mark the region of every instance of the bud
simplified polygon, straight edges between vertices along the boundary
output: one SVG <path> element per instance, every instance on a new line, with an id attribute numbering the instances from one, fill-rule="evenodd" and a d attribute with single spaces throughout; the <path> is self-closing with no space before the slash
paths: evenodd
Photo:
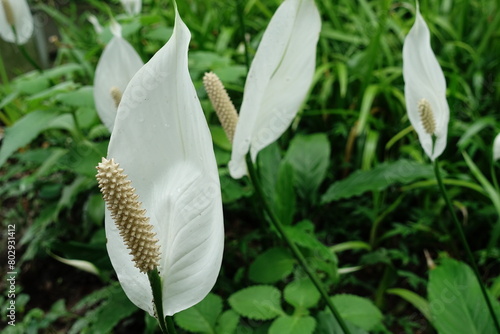
<path id="1" fill-rule="evenodd" d="M 215 111 L 228 138 L 232 143 L 238 119 L 238 114 L 220 79 L 212 72 L 210 72 L 205 74 L 203 81 L 206 91 Z"/>
<path id="2" fill-rule="evenodd" d="M 135 265 L 141 272 L 145 273 L 158 267 L 160 257 L 158 241 L 155 237 L 155 233 L 150 231 L 153 227 L 149 222 L 149 218 L 145 216 L 146 210 L 140 208 L 142 203 L 138 201 L 138 196 L 127 177 L 117 163 L 113 159 L 109 160 L 102 158 L 102 162 L 98 164 L 97 168 L 98 172 L 96 176 L 101 192 L 113 219 L 123 239 L 133 258 Z"/>
<path id="3" fill-rule="evenodd" d="M 436 123 L 435 121 L 433 112 L 430 104 L 429 101 L 424 98 L 422 98 L 418 103 L 418 109 L 421 120 L 424 128 L 427 133 L 431 135 L 435 134 L 436 128 Z"/>

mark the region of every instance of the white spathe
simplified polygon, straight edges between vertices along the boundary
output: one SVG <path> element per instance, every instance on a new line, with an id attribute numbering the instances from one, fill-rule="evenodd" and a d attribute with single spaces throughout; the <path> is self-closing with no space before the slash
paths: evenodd
<path id="1" fill-rule="evenodd" d="M 217 167 L 208 126 L 188 70 L 188 49 L 190 33 L 176 11 L 175 27 L 171 38 L 133 78 L 125 91 L 119 107 L 108 150 L 108 159 L 112 158 L 123 168 L 143 205 L 160 245 L 160 264 L 158 268 L 162 283 L 164 316 L 171 315 L 190 307 L 199 302 L 209 293 L 216 281 L 221 266 L 224 238 L 222 203 Z M 106 211 L 106 232 L 108 253 L 119 280 L 126 294 L 134 304 L 153 315 L 153 298 L 148 277 L 136 268 L 108 211 Z"/>
<path id="2" fill-rule="evenodd" d="M 142 8 L 142 0 L 120 0 L 126 12 L 130 15 L 136 15 L 140 13 Z"/>
<path id="3" fill-rule="evenodd" d="M 495 138 L 494 140 L 493 147 L 493 161 L 500 159 L 500 132 Z"/>
<path id="4" fill-rule="evenodd" d="M 0 36 L 6 41 L 12 43 L 16 43 L 20 45 L 25 44 L 30 39 L 33 34 L 34 28 L 34 21 L 30 9 L 26 0 L 0 0 Z M 8 21 L 5 7 L 9 7 L 11 11 L 14 29 L 11 26 Z"/>
<path id="5" fill-rule="evenodd" d="M 144 64 L 141 58 L 131 45 L 127 41 L 121 37 L 121 27 L 115 22 L 110 26 L 114 36 L 105 48 L 97 65 L 94 80 L 94 99 L 97 111 L 100 118 L 107 128 L 112 132 L 117 112 L 117 108 L 116 103 L 111 94 L 111 89 L 116 89 L 123 94 L 128 84 L 132 78 Z"/>
<path id="6" fill-rule="evenodd" d="M 278 139 L 290 125 L 305 98 L 312 81 L 315 69 L 316 47 L 321 27 L 320 15 L 313 0 L 285 0 L 273 16 L 263 36 L 251 65 L 245 85 L 243 99 L 233 143 L 231 160 L 229 164 L 229 170 L 232 178 L 240 178 L 247 173 L 245 157 L 249 151 L 254 162 L 259 151 Z"/>
<path id="7" fill-rule="evenodd" d="M 432 50 L 430 42 L 430 32 L 420 13 L 417 5 L 415 22 L 405 39 L 403 47 L 403 76 L 405 84 L 405 97 L 408 116 L 412 125 L 417 133 L 422 146 L 425 152 L 433 162 L 446 148 L 449 117 L 449 109 L 446 97 L 446 83 L 443 72 Z M 429 103 L 435 120 L 436 128 L 434 133 L 436 140 L 433 148 L 432 135 L 426 132 L 421 119 L 418 109 L 418 104 L 422 99 L 426 99 Z"/>

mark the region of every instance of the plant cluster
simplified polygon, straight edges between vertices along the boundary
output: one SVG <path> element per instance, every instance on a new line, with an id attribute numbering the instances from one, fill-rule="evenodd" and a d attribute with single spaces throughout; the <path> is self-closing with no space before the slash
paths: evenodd
<path id="1" fill-rule="evenodd" d="M 0 195 L 2 230 L 0 241 L 2 254 L 15 249 L 15 271 L 2 267 L 1 317 L 5 333 L 206 333 L 219 334 L 442 333 L 500 333 L 500 188 L 498 182 L 500 151 L 499 86 L 500 21 L 498 1 L 479 0 L 455 2 L 409 1 L 217 0 L 120 0 L 50 1 L 0 0 Z M 15 299 L 15 327 L 5 311 Z M 7 278 L 17 273 L 13 294 Z"/>

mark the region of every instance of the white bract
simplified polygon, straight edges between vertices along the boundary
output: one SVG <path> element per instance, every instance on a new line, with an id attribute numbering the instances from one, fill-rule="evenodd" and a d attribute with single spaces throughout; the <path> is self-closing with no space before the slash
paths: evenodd
<path id="1" fill-rule="evenodd" d="M 493 161 L 500 159 L 500 132 L 495 138 L 494 140 L 493 147 Z"/>
<path id="2" fill-rule="evenodd" d="M 403 74 L 405 85 L 405 97 L 408 116 L 412 125 L 417 133 L 422 146 L 426 154 L 434 161 L 444 150 L 446 146 L 449 117 L 449 109 L 446 97 L 446 83 L 443 72 L 432 50 L 430 42 L 430 32 L 420 13 L 417 5 L 415 22 L 405 39 L 403 47 Z M 433 125 L 431 134 L 426 126 L 429 122 Z M 435 136 L 435 142 L 433 148 L 433 136 Z M 422 110 L 425 116 L 421 117 Z"/>
<path id="3" fill-rule="evenodd" d="M 34 28 L 34 21 L 30 9 L 26 0 L 0 0 L 0 36 L 6 41 L 11 43 L 24 44 L 31 38 Z"/>
<path id="4" fill-rule="evenodd" d="M 172 37 L 135 75 L 124 92 L 118 111 L 108 150 L 108 159 L 114 159 L 128 176 L 144 208 L 158 240 L 160 256 L 158 269 L 162 285 L 164 315 L 172 315 L 199 302 L 209 293 L 216 281 L 221 266 L 224 236 L 221 192 L 211 136 L 193 84 L 188 71 L 188 49 L 190 33 L 176 11 L 175 25 Z M 147 276 L 136 267 L 107 209 L 105 226 L 108 253 L 119 280 L 126 294 L 133 303 L 150 314 L 154 314 L 152 290 Z"/>
<path id="5" fill-rule="evenodd" d="M 126 12 L 130 15 L 136 15 L 140 13 L 142 8 L 142 0 L 120 0 Z"/>
<path id="6" fill-rule="evenodd" d="M 254 162 L 258 152 L 271 143 L 277 140 L 290 125 L 306 95 L 311 84 L 315 69 L 316 47 L 321 26 L 320 16 L 313 0 L 285 0 L 273 16 L 263 36 L 249 71 L 244 90 L 244 95 L 234 138 L 231 160 L 229 164 L 230 175 L 234 178 L 240 178 L 247 173 L 245 157 L 249 151 Z"/>
<path id="7" fill-rule="evenodd" d="M 117 111 L 117 107 L 120 103 L 121 97 L 131 79 L 144 64 L 140 57 L 134 49 L 126 40 L 121 37 L 121 29 L 117 23 L 112 24 L 113 37 L 105 48 L 98 63 L 95 74 L 94 83 L 94 100 L 98 114 L 102 121 L 111 132 L 113 128 Z"/>

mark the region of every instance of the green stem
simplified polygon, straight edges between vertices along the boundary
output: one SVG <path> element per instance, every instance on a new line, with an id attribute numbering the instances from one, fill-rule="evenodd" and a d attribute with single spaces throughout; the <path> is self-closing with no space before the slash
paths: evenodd
<path id="1" fill-rule="evenodd" d="M 25 48 L 24 45 L 18 45 L 18 47 L 20 51 L 25 58 L 38 72 L 43 73 L 43 70 L 38 64 L 29 54 Z"/>
<path id="2" fill-rule="evenodd" d="M 0 76 L 4 85 L 7 87 L 11 86 L 10 85 L 9 81 L 5 67 L 3 60 L 3 58 L 1 54 L 0 55 Z"/>
<path id="3" fill-rule="evenodd" d="M 156 268 L 147 272 L 147 274 L 151 285 L 153 295 L 153 299 L 156 311 L 157 319 L 162 332 L 163 333 L 169 334 L 165 321 L 163 309 L 162 296 L 162 288 L 161 279 Z M 175 333 L 175 331 L 171 333 L 170 334 Z"/>
<path id="4" fill-rule="evenodd" d="M 247 69 L 247 73 L 249 70 L 250 65 L 249 54 L 248 45 L 245 34 L 246 34 L 246 27 L 244 19 L 244 8 L 242 2 L 244 0 L 237 0 L 237 13 L 240 26 L 241 37 L 240 37 L 242 41 L 244 46 L 245 58 L 245 62 Z"/>
<path id="5" fill-rule="evenodd" d="M 268 202 L 267 202 L 255 168 L 252 162 L 249 153 L 246 157 L 248 171 L 251 181 L 260 200 L 273 225 L 290 249 L 297 260 L 311 280 L 333 314 L 345 334 L 350 334 L 350 332 L 342 318 L 328 295 L 328 294 L 319 279 L 314 272 L 309 266 L 305 258 L 300 250 L 287 234 L 282 224 L 271 208 Z"/>
<path id="6" fill-rule="evenodd" d="M 175 334 L 177 333 L 175 327 L 174 323 L 173 318 L 172 316 L 169 316 L 165 317 L 167 328 L 169 334 Z"/>
<path id="7" fill-rule="evenodd" d="M 43 69 L 38 65 L 38 63 L 34 61 L 34 60 L 25 49 L 24 45 L 20 45 L 18 42 L 17 34 L 16 30 L 14 26 L 11 26 L 12 30 L 13 28 L 14 35 L 16 40 L 15 41 L 18 48 L 27 61 L 36 69 L 41 73 L 43 73 Z"/>
<path id="8" fill-rule="evenodd" d="M 463 228 L 458 219 L 455 213 L 451 202 L 449 198 L 443 183 L 439 168 L 438 162 L 436 159 L 434 162 L 434 169 L 437 181 L 442 195 L 445 200 L 447 207 L 451 214 L 453 219 L 452 219 L 458 232 L 459 238 L 466 252 L 468 259 L 480 286 L 483 296 L 487 304 L 488 309 L 493 320 L 497 333 L 500 334 L 500 325 L 497 318 L 496 318 L 492 304 L 480 276 L 479 271 L 467 241 L 465 235 Z"/>

